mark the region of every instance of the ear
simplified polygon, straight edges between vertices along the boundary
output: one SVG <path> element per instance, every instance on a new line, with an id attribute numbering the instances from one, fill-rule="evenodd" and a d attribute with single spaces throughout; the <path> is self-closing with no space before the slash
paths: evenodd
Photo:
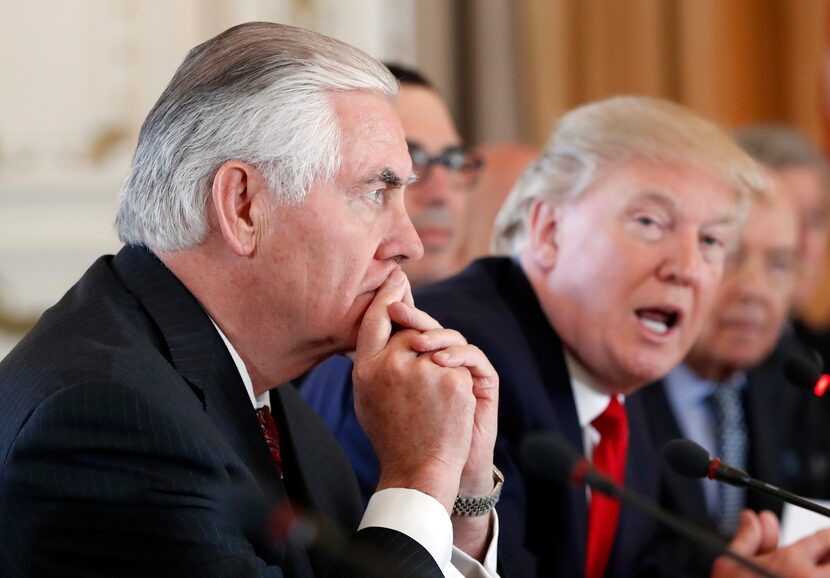
<path id="1" fill-rule="evenodd" d="M 555 265 L 558 252 L 557 233 L 558 224 L 561 217 L 561 208 L 549 201 L 537 200 L 531 208 L 528 225 L 528 244 L 527 249 L 530 260 L 543 271 L 552 269 Z"/>
<path id="2" fill-rule="evenodd" d="M 225 163 L 219 168 L 213 181 L 212 198 L 219 228 L 228 247 L 239 256 L 254 256 L 258 242 L 264 233 L 264 228 L 267 224 L 267 214 L 269 207 L 269 192 L 264 179 L 258 169 L 241 161 L 232 160 Z"/>

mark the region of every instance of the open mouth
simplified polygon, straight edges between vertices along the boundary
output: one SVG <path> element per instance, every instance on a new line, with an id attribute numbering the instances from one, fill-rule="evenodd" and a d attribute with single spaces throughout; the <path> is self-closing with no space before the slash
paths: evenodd
<path id="1" fill-rule="evenodd" d="M 650 331 L 658 335 L 666 335 L 674 328 L 679 325 L 682 316 L 681 312 L 675 309 L 658 307 L 659 308 L 644 308 L 635 310 L 635 314 L 642 325 Z"/>

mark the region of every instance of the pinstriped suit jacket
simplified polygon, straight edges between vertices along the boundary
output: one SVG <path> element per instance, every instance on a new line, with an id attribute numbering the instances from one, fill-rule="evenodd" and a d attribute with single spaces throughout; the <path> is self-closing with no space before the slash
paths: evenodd
<path id="1" fill-rule="evenodd" d="M 100 258 L 56 306 L 47 311 L 34 329 L 0 365 L 0 573 L 9 577 L 84 576 L 365 576 L 365 563 L 384 564 L 383 576 L 442 576 L 436 564 L 420 545 L 396 531 L 374 528 L 354 533 L 362 512 L 353 473 L 333 438 L 289 384 L 271 394 L 283 446 L 286 486 L 277 476 L 245 389 L 225 346 L 206 314 L 185 287 L 144 247 L 125 247 L 117 256 Z M 327 527 L 316 544 L 275 540 L 268 529 L 300 510 Z M 338 541 L 338 528 L 346 538 Z"/>

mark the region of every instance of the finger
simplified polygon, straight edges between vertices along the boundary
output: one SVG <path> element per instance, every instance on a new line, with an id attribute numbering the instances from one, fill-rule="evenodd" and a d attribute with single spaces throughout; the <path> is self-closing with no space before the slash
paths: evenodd
<path id="1" fill-rule="evenodd" d="M 762 523 L 756 514 L 749 510 L 743 510 L 740 515 L 738 528 L 734 537 L 730 543 L 729 548 L 736 553 L 746 557 L 755 556 L 758 552 L 762 543 Z"/>
<path id="2" fill-rule="evenodd" d="M 765 510 L 759 513 L 759 520 L 761 524 L 761 543 L 759 549 L 760 554 L 775 550 L 778 546 L 780 535 L 780 525 L 778 519 L 772 511 Z"/>
<path id="3" fill-rule="evenodd" d="M 799 549 L 799 555 L 803 555 L 806 559 L 815 562 L 825 561 L 830 555 L 830 529 L 826 529 L 815 533 L 801 540 L 792 546 Z"/>
<path id="4" fill-rule="evenodd" d="M 389 315 L 393 322 L 405 328 L 414 329 L 418 331 L 426 331 L 441 328 L 440 323 L 426 313 L 411 305 L 401 302 L 391 302 L 388 308 Z"/>
<path id="5" fill-rule="evenodd" d="M 488 359 L 480 349 L 472 344 L 462 345 L 452 346 L 437 352 L 432 355 L 432 360 L 438 365 L 445 367 L 466 367 L 474 378 L 496 382 L 488 385 L 498 385 L 498 377 L 497 373 Z"/>
<path id="6" fill-rule="evenodd" d="M 372 302 L 365 313 L 358 332 L 355 356 L 355 362 L 373 357 L 382 350 L 388 342 L 392 332 L 392 321 L 389 314 L 389 305 L 402 299 L 406 291 L 406 278 L 402 271 L 394 271 L 379 288 Z"/>
<path id="7" fill-rule="evenodd" d="M 413 350 L 422 353 L 444 349 L 448 347 L 467 344 L 466 339 L 457 331 L 450 329 L 440 328 L 438 329 L 432 329 L 419 334 L 411 339 L 410 346 Z"/>
<path id="8" fill-rule="evenodd" d="M 407 275 L 406 280 L 406 290 L 403 297 L 401 301 L 405 304 L 415 308 L 414 299 L 412 293 L 411 283 Z"/>

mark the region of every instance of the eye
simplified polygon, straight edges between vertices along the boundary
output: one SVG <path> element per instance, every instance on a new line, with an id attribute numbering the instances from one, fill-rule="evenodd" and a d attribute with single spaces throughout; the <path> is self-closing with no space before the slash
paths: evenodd
<path id="1" fill-rule="evenodd" d="M 378 204 L 382 204 L 384 200 L 384 189 L 377 189 L 366 193 L 367 198 L 374 203 Z"/>
<path id="2" fill-rule="evenodd" d="M 704 245 L 708 247 L 716 247 L 721 248 L 725 247 L 725 241 L 717 236 L 709 235 L 704 235 L 701 240 Z"/>
<path id="3" fill-rule="evenodd" d="M 659 242 L 664 236 L 672 227 L 672 223 L 670 219 L 652 210 L 637 209 L 628 213 L 626 217 L 626 229 L 634 236 L 646 242 Z"/>
<path id="4" fill-rule="evenodd" d="M 648 228 L 658 225 L 657 221 L 653 218 L 649 216 L 645 215 L 638 215 L 634 217 L 638 224 Z"/>
<path id="5" fill-rule="evenodd" d="M 794 257 L 790 255 L 773 255 L 767 257 L 767 267 L 770 272 L 777 273 L 789 273 L 795 270 L 795 264 L 796 262 Z"/>
<path id="6" fill-rule="evenodd" d="M 662 237 L 667 228 L 666 220 L 656 215 L 648 213 L 635 213 L 633 216 L 634 227 L 646 238 L 652 240 L 656 240 Z"/>

